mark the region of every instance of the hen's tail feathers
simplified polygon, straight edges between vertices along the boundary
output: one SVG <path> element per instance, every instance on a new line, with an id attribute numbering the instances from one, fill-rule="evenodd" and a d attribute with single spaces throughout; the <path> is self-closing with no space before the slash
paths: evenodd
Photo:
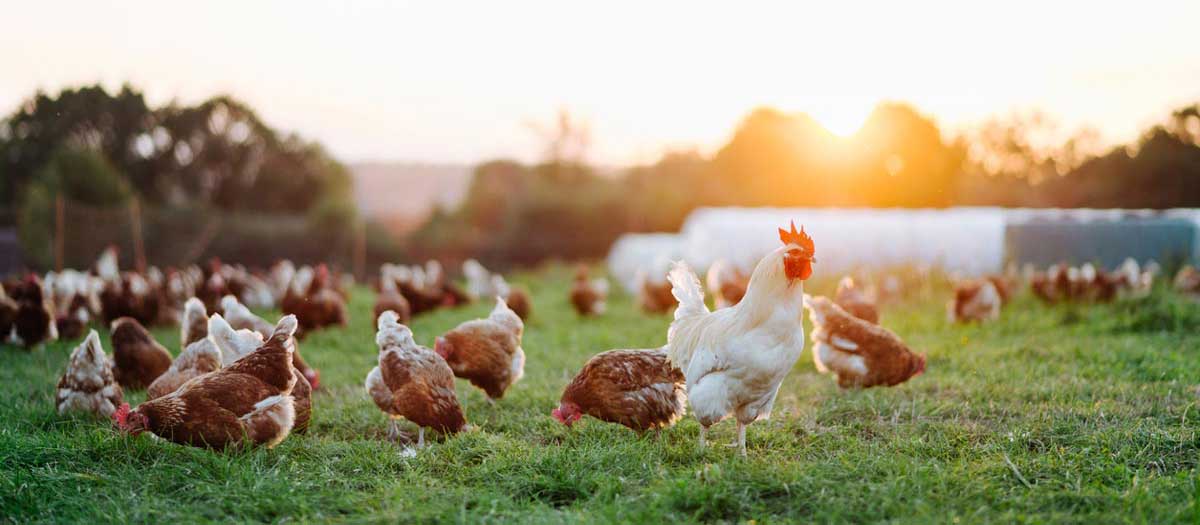
<path id="1" fill-rule="evenodd" d="M 674 314 L 675 321 L 710 313 L 704 301 L 704 293 L 697 276 L 693 273 L 685 262 L 680 261 L 675 263 L 668 275 L 668 279 L 672 286 L 672 294 L 680 304 Z"/>
<path id="2" fill-rule="evenodd" d="M 377 332 L 375 341 L 378 347 L 382 350 L 390 346 L 403 346 L 406 342 L 412 338 L 412 333 L 409 328 L 398 322 L 398 316 L 393 310 L 388 310 L 380 314 L 377 323 Z"/>
<path id="3" fill-rule="evenodd" d="M 271 338 L 273 340 L 279 339 L 285 341 L 293 337 L 298 327 L 298 321 L 296 315 L 286 315 L 277 322 L 274 332 Z"/>
<path id="4" fill-rule="evenodd" d="M 240 418 L 244 426 L 247 437 L 253 444 L 265 444 L 269 449 L 285 439 L 293 427 L 295 419 L 295 409 L 291 395 L 282 394 L 266 398 L 256 404 L 253 410 Z"/>

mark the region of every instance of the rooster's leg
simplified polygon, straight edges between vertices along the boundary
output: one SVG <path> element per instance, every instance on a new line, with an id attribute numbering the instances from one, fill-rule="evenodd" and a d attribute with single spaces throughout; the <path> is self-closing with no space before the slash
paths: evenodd
<path id="1" fill-rule="evenodd" d="M 398 439 L 399 430 L 398 429 L 397 420 L 389 417 L 389 424 L 387 438 L 392 441 L 394 441 Z"/>
<path id="2" fill-rule="evenodd" d="M 706 447 L 706 435 L 708 431 L 708 427 L 702 426 L 700 430 L 699 439 L 699 447 L 700 451 L 704 451 Z"/>
<path id="3" fill-rule="evenodd" d="M 417 448 L 424 448 L 424 427 L 419 427 L 418 433 L 418 437 Z"/>

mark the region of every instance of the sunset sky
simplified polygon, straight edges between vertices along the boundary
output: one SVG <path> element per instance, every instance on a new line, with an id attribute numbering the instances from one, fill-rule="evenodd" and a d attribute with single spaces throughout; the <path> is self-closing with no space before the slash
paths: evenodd
<path id="1" fill-rule="evenodd" d="M 906 100 L 953 132 L 992 115 L 1039 108 L 1071 128 L 1091 124 L 1108 144 L 1128 140 L 1178 105 L 1200 101 L 1200 52 L 1194 23 L 1200 19 L 1200 2 L 1164 1 L 1112 4 L 1088 2 L 845 2 L 700 5 L 696 2 L 292 2 L 11 2 L 6 7 L 0 38 L 0 108 L 6 115 L 33 92 L 98 81 L 114 89 L 126 80 L 145 90 L 153 104 L 176 98 L 190 103 L 223 92 L 250 102 L 270 124 L 322 141 L 341 159 L 470 162 L 501 156 L 534 159 L 541 150 L 529 123 L 548 122 L 561 106 L 589 121 L 593 138 L 590 160 L 608 164 L 651 161 L 668 148 L 695 146 L 707 152 L 725 141 L 740 118 L 757 105 L 810 113 L 837 133 L 851 133 L 879 100 Z"/>

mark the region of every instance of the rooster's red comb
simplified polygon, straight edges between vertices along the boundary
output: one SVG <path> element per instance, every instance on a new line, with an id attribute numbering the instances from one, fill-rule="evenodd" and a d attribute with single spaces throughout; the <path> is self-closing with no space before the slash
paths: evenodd
<path id="1" fill-rule="evenodd" d="M 812 239 L 805 232 L 803 226 L 798 232 L 795 227 L 794 221 L 792 221 L 790 227 L 790 232 L 779 227 L 780 240 L 784 244 L 794 244 L 800 247 L 805 251 L 806 255 L 811 256 L 815 254 L 815 247 Z"/>

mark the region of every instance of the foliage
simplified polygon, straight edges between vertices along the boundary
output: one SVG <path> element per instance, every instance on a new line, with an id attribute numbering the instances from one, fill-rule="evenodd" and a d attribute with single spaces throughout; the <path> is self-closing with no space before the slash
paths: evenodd
<path id="1" fill-rule="evenodd" d="M 526 376 L 495 406 L 461 379 L 457 388 L 468 418 L 478 429 L 436 442 L 413 458 L 402 458 L 396 445 L 385 440 L 387 421 L 362 390 L 362 379 L 378 358 L 369 314 L 373 296 L 360 287 L 350 297 L 351 326 L 315 333 L 300 344 L 306 359 L 322 371 L 323 389 L 314 395 L 314 420 L 307 436 L 292 435 L 274 450 L 213 452 L 116 434 L 108 422 L 54 414 L 54 386 L 73 342 L 59 342 L 35 352 L 0 346 L 0 507 L 9 521 L 71 523 L 106 519 L 124 522 L 273 521 L 320 522 L 627 522 L 986 523 L 990 522 L 1189 523 L 1200 509 L 1196 490 L 1199 457 L 1195 385 L 1200 383 L 1200 338 L 1181 325 L 1112 332 L 1106 323 L 1136 311 L 1121 305 L 1080 307 L 1073 324 L 1060 323 L 1065 307 L 1046 308 L 1024 293 L 995 323 L 957 327 L 944 322 L 944 286 L 883 310 L 883 323 L 929 356 L 929 371 L 898 387 L 846 392 L 815 371 L 806 353 L 784 382 L 772 418 L 748 427 L 749 458 L 741 458 L 720 443 L 735 437 L 732 421 L 714 426 L 706 453 L 696 450 L 698 425 L 690 416 L 656 438 L 586 418 L 569 431 L 548 416 L 563 387 L 589 356 L 606 349 L 661 346 L 670 317 L 637 313 L 628 295 L 615 296 L 605 317 L 579 320 L 566 302 L 571 269 L 556 266 L 543 274 L 515 276 L 533 293 L 534 314 L 525 331 Z M 423 345 L 459 322 L 486 314 L 489 304 L 419 316 L 411 326 Z M 177 352 L 178 330 L 164 327 L 153 332 L 164 345 Z M 836 282 L 826 276 L 809 291 L 828 294 Z M 145 398 L 139 391 L 128 395 L 133 405 Z M 109 351 L 106 327 L 97 326 Z"/>
<path id="2" fill-rule="evenodd" d="M 116 207 L 125 203 L 134 193 L 128 183 L 102 155 L 89 150 L 75 151 L 65 148 L 57 149 L 39 170 L 32 183 L 25 188 L 18 217 L 21 226 L 19 233 L 23 252 L 28 262 L 38 266 L 46 267 L 51 265 L 54 234 L 57 222 L 55 208 L 57 198 L 61 197 L 72 202 L 100 208 Z"/>
<path id="3" fill-rule="evenodd" d="M 348 199 L 350 181 L 343 167 L 318 146 L 293 135 L 282 136 L 265 124 L 249 106 L 229 96 L 217 96 L 191 107 L 173 103 L 160 108 L 149 108 L 142 94 L 127 84 L 113 96 L 97 85 L 65 90 L 53 96 L 38 92 L 0 124 L 0 171 L 8 182 L 0 188 L 0 205 L 13 205 L 24 187 L 37 181 L 41 169 L 60 148 L 95 151 L 124 176 L 141 197 L 151 204 L 212 206 L 219 209 L 270 212 L 304 213 L 326 194 Z"/>

